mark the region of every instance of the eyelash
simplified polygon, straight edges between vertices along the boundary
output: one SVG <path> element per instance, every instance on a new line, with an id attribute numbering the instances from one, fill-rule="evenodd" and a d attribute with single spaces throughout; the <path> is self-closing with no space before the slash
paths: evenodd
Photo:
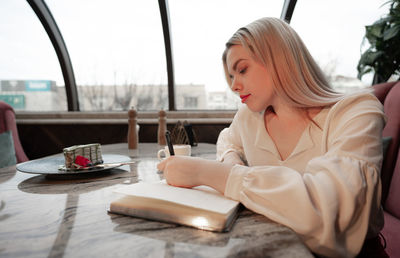
<path id="1" fill-rule="evenodd" d="M 237 71 L 241 74 L 244 74 L 246 72 L 247 68 L 248 67 L 244 67 L 246 68 L 240 69 Z"/>
<path id="2" fill-rule="evenodd" d="M 246 67 L 242 69 L 238 69 L 238 73 L 243 74 L 247 71 L 247 67 Z M 233 75 L 229 75 L 229 77 L 232 81 L 233 79 Z"/>

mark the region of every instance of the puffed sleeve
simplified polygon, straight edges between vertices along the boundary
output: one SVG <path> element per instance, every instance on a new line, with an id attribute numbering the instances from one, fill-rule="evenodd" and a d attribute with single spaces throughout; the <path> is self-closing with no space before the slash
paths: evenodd
<path id="1" fill-rule="evenodd" d="M 308 161 L 305 173 L 301 173 L 291 168 L 282 166 L 262 166 L 250 167 L 235 165 L 232 169 L 226 185 L 225 195 L 242 203 L 248 208 L 292 229 L 300 236 L 305 244 L 314 252 L 321 255 L 331 257 L 354 257 L 360 250 L 367 233 L 371 212 L 377 212 L 380 201 L 380 180 L 379 176 L 382 157 L 381 134 L 384 124 L 384 117 L 380 103 L 372 97 L 367 97 L 357 105 L 346 100 L 334 111 L 332 116 L 328 116 L 324 128 L 326 153 L 321 156 L 315 157 Z"/>
<path id="2" fill-rule="evenodd" d="M 217 148 L 217 160 L 222 161 L 227 153 L 234 152 L 242 161 L 246 161 L 243 149 L 243 147 L 239 131 L 240 121 L 243 117 L 243 109 L 239 109 L 239 110 L 235 115 L 233 120 L 229 128 L 224 128 L 219 134 L 216 146 Z"/>

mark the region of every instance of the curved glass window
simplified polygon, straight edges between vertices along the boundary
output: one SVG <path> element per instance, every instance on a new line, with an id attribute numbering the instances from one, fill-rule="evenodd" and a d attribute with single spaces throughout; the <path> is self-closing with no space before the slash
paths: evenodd
<path id="1" fill-rule="evenodd" d="M 201 1 L 193 0 L 168 0 L 169 5 L 173 53 L 174 57 L 175 81 L 175 92 L 177 109 L 236 109 L 240 102 L 238 97 L 234 96 L 226 83 L 222 65 L 222 54 L 224 50 L 226 41 L 230 38 L 237 29 L 259 18 L 267 16 L 280 17 L 284 0 L 276 1 L 254 0 L 246 2 L 235 0 L 220 0 L 216 1 L 210 0 Z"/>
<path id="2" fill-rule="evenodd" d="M 340 91 L 349 91 L 372 84 L 372 75 L 368 76 L 363 76 L 362 81 L 357 79 L 357 65 L 360 58 L 362 49 L 364 49 L 363 40 L 365 33 L 365 26 L 370 25 L 380 18 L 384 14 L 388 12 L 389 6 L 384 4 L 387 0 L 375 0 L 371 1 L 357 0 L 350 1 L 344 0 L 332 1 L 327 1 L 310 0 L 308 1 L 298 1 L 291 22 L 292 27 L 296 30 L 307 46 L 313 56 L 327 75 L 333 86 Z"/>
<path id="3" fill-rule="evenodd" d="M 111 1 L 105 0 L 46 0 L 48 5 L 61 31 L 69 52 L 75 75 L 79 95 L 80 109 L 85 111 L 118 110 L 128 110 L 132 105 L 138 110 L 152 110 L 167 109 L 168 103 L 167 77 L 163 34 L 158 1 L 120 0 Z"/>
<path id="4" fill-rule="evenodd" d="M 67 106 L 64 82 L 60 65 L 54 48 L 45 30 L 34 12 L 26 1 L 2 0 L 0 4 L 0 54 L 1 58 L 0 67 L 0 100 L 8 103 L 16 110 L 41 111 L 48 111 L 67 110 Z"/>

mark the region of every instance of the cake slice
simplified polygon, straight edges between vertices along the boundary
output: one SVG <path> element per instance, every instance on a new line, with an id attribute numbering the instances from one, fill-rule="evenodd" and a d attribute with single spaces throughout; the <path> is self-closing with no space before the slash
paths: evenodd
<path id="1" fill-rule="evenodd" d="M 98 143 L 94 143 L 92 144 L 80 145 L 76 145 L 69 147 L 63 149 L 63 151 L 65 159 L 65 168 L 68 169 L 74 169 L 82 167 L 82 164 L 77 164 L 75 159 L 79 156 L 83 157 L 88 160 L 89 160 L 89 166 L 92 166 L 103 163 L 103 160 L 101 150 L 101 145 Z"/>

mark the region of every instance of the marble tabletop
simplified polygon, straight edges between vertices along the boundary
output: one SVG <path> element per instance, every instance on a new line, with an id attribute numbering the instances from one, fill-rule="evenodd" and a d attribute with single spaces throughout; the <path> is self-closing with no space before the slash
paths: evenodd
<path id="1" fill-rule="evenodd" d="M 164 177 L 156 168 L 157 162 L 156 153 L 161 146 L 149 143 L 140 143 L 138 150 L 128 151 L 126 143 L 101 146 L 104 153 L 125 155 L 137 163 L 97 173 L 67 177 L 50 177 L 39 174 L 30 174 L 17 171 L 15 166 L 0 169 L 0 257 L 150 257 L 314 257 L 292 230 L 271 221 L 265 217 L 243 208 L 240 212 L 236 222 L 230 232 L 220 233 L 204 231 L 188 227 L 108 213 L 107 208 L 113 197 L 112 190 L 122 184 L 131 184 L 141 181 L 159 181 Z M 209 159 L 215 159 L 215 145 L 201 143 L 192 149 L 192 155 Z"/>

